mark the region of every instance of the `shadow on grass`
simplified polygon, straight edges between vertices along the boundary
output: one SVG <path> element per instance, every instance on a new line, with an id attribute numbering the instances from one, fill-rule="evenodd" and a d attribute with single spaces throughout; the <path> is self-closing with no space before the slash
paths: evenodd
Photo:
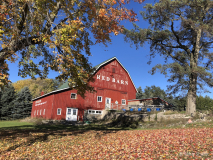
<path id="1" fill-rule="evenodd" d="M 53 125 L 30 125 L 11 127 L 6 127 L 0 128 L 0 141 L 6 139 L 13 144 L 8 148 L 5 150 L 0 150 L 0 154 L 3 154 L 9 151 L 14 150 L 19 147 L 24 146 L 29 146 L 36 142 L 43 142 L 48 141 L 54 139 L 61 138 L 65 136 L 73 135 L 76 136 L 80 134 L 83 134 L 92 130 L 97 132 L 96 134 L 97 138 L 101 138 L 102 135 L 105 135 L 109 133 L 115 133 L 121 130 L 128 130 L 128 128 L 109 128 L 108 126 L 102 125 L 87 125 L 83 126 L 67 125 L 55 125 L 51 124 Z M 12 141 L 18 138 L 26 138 L 27 140 L 21 143 L 16 144 Z"/>

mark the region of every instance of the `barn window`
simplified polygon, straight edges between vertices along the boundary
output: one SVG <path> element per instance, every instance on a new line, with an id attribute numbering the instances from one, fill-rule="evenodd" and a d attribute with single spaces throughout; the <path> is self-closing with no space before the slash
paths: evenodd
<path id="1" fill-rule="evenodd" d="M 126 105 L 126 100 L 124 99 L 122 99 L 122 105 Z"/>
<path id="2" fill-rule="evenodd" d="M 77 99 L 77 94 L 75 93 L 71 93 L 71 99 Z"/>
<path id="3" fill-rule="evenodd" d="M 88 110 L 88 114 L 102 114 L 102 111 L 98 110 Z"/>
<path id="4" fill-rule="evenodd" d="M 42 111 L 41 109 L 40 112 L 40 116 L 42 112 Z"/>
<path id="5" fill-rule="evenodd" d="M 61 115 L 61 108 L 58 108 L 57 111 L 57 115 Z"/>
<path id="6" fill-rule="evenodd" d="M 44 108 L 43 115 L 45 115 L 45 110 Z"/>
<path id="7" fill-rule="evenodd" d="M 115 68 L 112 68 L 112 73 L 115 73 Z"/>
<path id="8" fill-rule="evenodd" d="M 39 111 L 40 110 L 37 110 L 37 116 Z"/>
<path id="9" fill-rule="evenodd" d="M 102 102 L 102 96 L 98 96 L 97 98 L 97 102 Z"/>
<path id="10" fill-rule="evenodd" d="M 34 112 L 34 115 L 36 115 L 36 109 Z"/>

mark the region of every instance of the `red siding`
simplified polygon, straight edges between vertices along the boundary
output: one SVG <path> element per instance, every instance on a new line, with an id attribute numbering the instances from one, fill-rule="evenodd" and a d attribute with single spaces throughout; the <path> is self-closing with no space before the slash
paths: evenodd
<path id="1" fill-rule="evenodd" d="M 106 97 L 111 98 L 111 103 L 118 101 L 118 104 L 121 104 L 122 99 L 126 99 L 126 104 L 128 104 L 128 99 L 136 99 L 136 91 L 135 87 L 130 78 L 128 74 L 125 70 L 116 59 L 115 59 L 110 62 L 104 65 L 100 68 L 98 70 L 94 75 L 95 83 L 90 83 L 94 88 L 98 92 L 92 93 L 86 93 L 85 99 L 78 95 L 77 94 L 77 99 L 70 99 L 71 93 L 77 93 L 77 90 L 69 90 L 57 92 L 45 97 L 38 99 L 33 102 L 31 117 L 37 117 L 37 110 L 44 109 L 46 110 L 45 116 L 40 116 L 42 117 L 48 119 L 56 119 L 58 120 L 66 118 L 66 112 L 67 108 L 78 108 L 78 116 L 79 120 L 83 120 L 84 110 L 90 109 L 101 110 L 105 109 L 105 101 Z M 46 101 L 47 103 L 39 106 L 35 106 L 41 99 L 41 103 Z M 102 96 L 102 102 L 97 102 L 97 96 Z M 61 115 L 57 115 L 57 109 L 61 107 Z M 34 112 L 36 109 L 36 115 L 34 116 Z M 40 115 L 40 110 L 38 114 Z"/>
<path id="2" fill-rule="evenodd" d="M 45 97 L 40 98 L 35 101 L 33 101 L 32 109 L 31 113 L 31 117 L 41 118 L 50 119 L 51 119 L 51 110 L 52 112 L 53 101 L 54 95 L 50 95 Z M 42 110 L 41 116 L 40 114 L 40 110 Z M 45 114 L 43 114 L 44 112 L 44 108 L 45 110 Z M 36 110 L 36 114 L 34 114 L 35 112 Z M 38 111 L 38 116 L 37 114 Z"/>
<path id="3" fill-rule="evenodd" d="M 52 115 L 51 119 L 55 119 L 59 120 L 67 118 L 66 117 L 66 109 L 69 108 L 78 108 L 78 112 L 79 120 L 82 120 L 83 111 L 84 109 L 84 99 L 79 95 L 77 95 L 77 97 L 77 99 L 71 99 L 71 93 L 75 93 L 77 94 L 77 92 L 76 90 L 68 90 L 63 92 L 55 94 L 53 108 Z M 57 109 L 60 108 L 61 108 L 61 115 L 57 115 Z"/>

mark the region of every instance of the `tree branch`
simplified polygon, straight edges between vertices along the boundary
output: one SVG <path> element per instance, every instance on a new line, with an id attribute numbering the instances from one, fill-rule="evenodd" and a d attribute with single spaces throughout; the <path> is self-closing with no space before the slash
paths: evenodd
<path id="1" fill-rule="evenodd" d="M 188 55 L 190 55 L 189 48 L 184 45 L 182 45 L 181 41 L 180 43 L 180 38 L 179 37 L 174 30 L 174 25 L 173 27 L 174 24 L 172 20 L 171 28 L 172 32 L 176 38 L 177 40 L 178 45 L 179 43 L 180 48 L 185 50 Z"/>
<path id="2" fill-rule="evenodd" d="M 29 4 L 25 3 L 24 10 L 22 13 L 22 18 L 21 22 L 20 22 L 18 27 L 19 31 L 19 34 L 21 34 L 22 30 L 23 32 L 24 26 L 24 25 L 26 18 L 28 10 L 28 5 Z"/>
<path id="3" fill-rule="evenodd" d="M 49 14 L 48 12 L 47 15 L 47 19 L 48 19 L 45 25 L 44 32 L 47 32 L 45 33 L 50 34 L 51 24 L 53 24 L 54 21 L 56 16 L 57 16 L 58 12 L 59 11 L 61 7 L 61 3 L 59 2 L 57 2 L 56 11 L 50 15 Z"/>

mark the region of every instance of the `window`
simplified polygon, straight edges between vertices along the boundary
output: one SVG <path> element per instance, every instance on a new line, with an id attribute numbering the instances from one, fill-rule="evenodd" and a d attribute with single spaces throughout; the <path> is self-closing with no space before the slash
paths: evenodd
<path id="1" fill-rule="evenodd" d="M 88 110 L 88 114 L 102 114 L 102 111 L 100 110 Z"/>
<path id="2" fill-rule="evenodd" d="M 42 112 L 42 111 L 41 109 L 40 112 L 40 116 Z"/>
<path id="3" fill-rule="evenodd" d="M 45 110 L 44 108 L 43 115 L 45 115 Z"/>
<path id="4" fill-rule="evenodd" d="M 126 105 L 126 100 L 124 99 L 122 99 L 122 105 Z"/>
<path id="5" fill-rule="evenodd" d="M 36 115 L 36 109 L 34 112 L 34 115 Z"/>
<path id="6" fill-rule="evenodd" d="M 115 68 L 112 68 L 112 73 L 115 73 Z"/>
<path id="7" fill-rule="evenodd" d="M 97 102 L 102 102 L 102 96 L 98 96 L 97 98 Z"/>
<path id="8" fill-rule="evenodd" d="M 75 93 L 71 93 L 71 99 L 77 99 L 77 94 Z"/>
<path id="9" fill-rule="evenodd" d="M 77 110 L 73 109 L 73 115 L 76 115 L 76 111 Z"/>
<path id="10" fill-rule="evenodd" d="M 37 116 L 39 111 L 40 110 L 37 110 Z"/>
<path id="11" fill-rule="evenodd" d="M 58 108 L 57 111 L 57 115 L 61 115 L 61 108 Z"/>

